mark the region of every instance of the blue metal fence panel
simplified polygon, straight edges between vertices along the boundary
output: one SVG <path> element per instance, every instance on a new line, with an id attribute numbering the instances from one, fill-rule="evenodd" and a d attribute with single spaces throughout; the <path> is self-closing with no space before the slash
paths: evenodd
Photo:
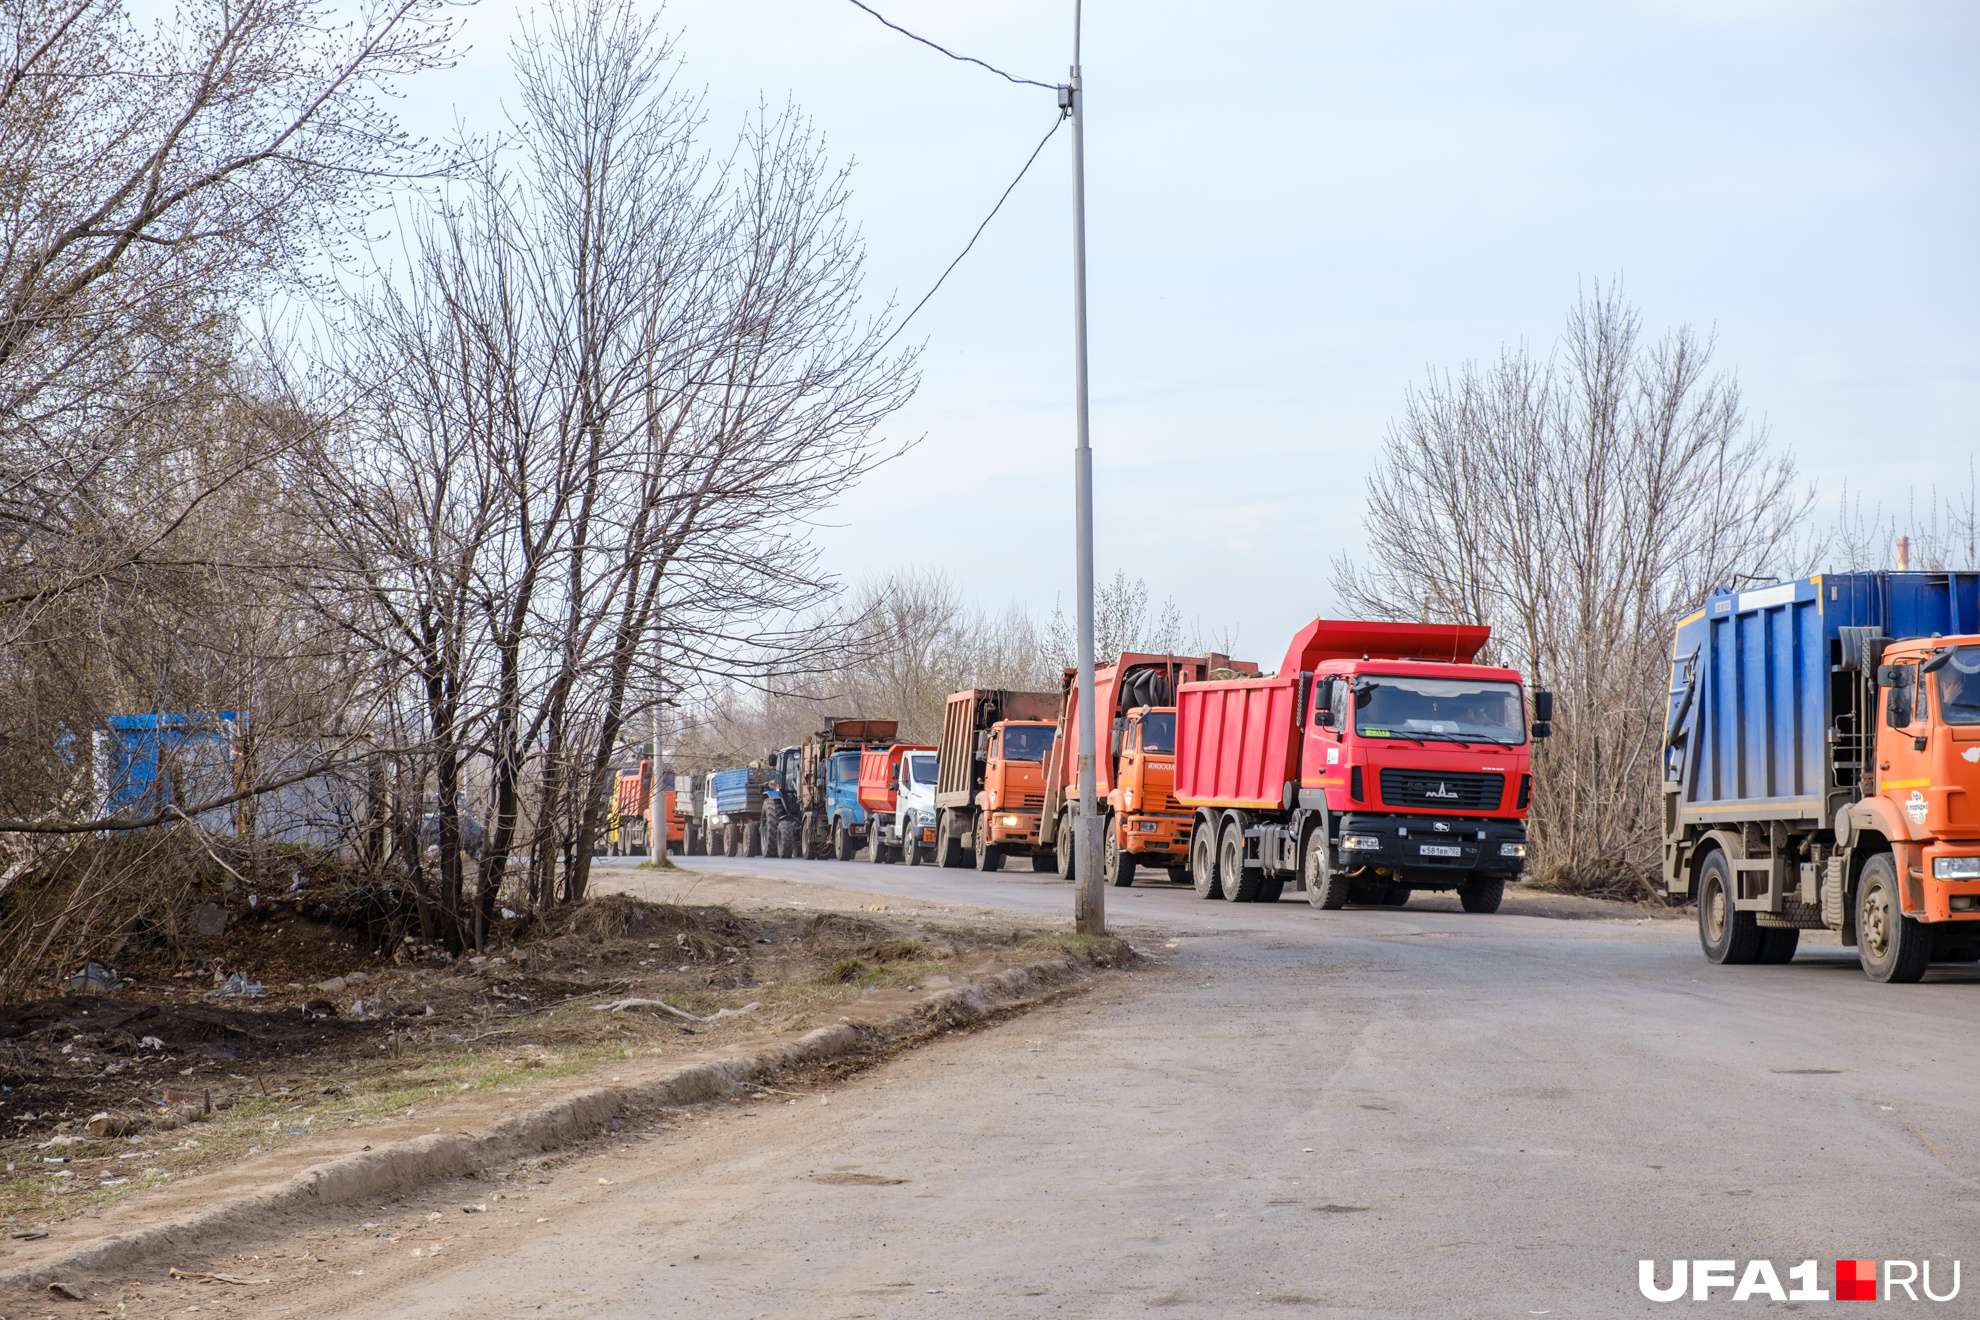
<path id="1" fill-rule="evenodd" d="M 171 807 L 224 796 L 232 790 L 234 746 L 239 717 L 236 711 L 165 713 L 108 717 L 96 740 L 95 771 L 100 814 L 150 816 Z"/>

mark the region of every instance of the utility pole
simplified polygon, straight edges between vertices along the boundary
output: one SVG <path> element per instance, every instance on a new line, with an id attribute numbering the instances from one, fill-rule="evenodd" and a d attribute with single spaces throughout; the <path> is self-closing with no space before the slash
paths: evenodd
<path id="1" fill-rule="evenodd" d="M 1075 38 L 1069 85 L 1060 89 L 1061 105 L 1071 117 L 1072 145 L 1074 250 L 1074 316 L 1076 388 L 1076 446 L 1075 455 L 1078 627 L 1079 782 L 1080 818 L 1075 834 L 1075 930 L 1081 934 L 1105 934 L 1103 847 L 1095 793 L 1095 758 L 1099 753 L 1099 723 L 1095 708 L 1092 516 L 1092 466 L 1089 431 L 1083 156 L 1083 98 L 1080 65 L 1081 0 L 1075 0 Z"/>
<path id="2" fill-rule="evenodd" d="M 648 839 L 648 861 L 656 865 L 662 863 L 666 854 L 668 823 L 662 766 L 661 722 L 661 687 L 658 665 L 658 640 L 656 635 L 656 651 L 654 693 L 650 716 L 650 752 L 652 772 L 650 785 Z"/>

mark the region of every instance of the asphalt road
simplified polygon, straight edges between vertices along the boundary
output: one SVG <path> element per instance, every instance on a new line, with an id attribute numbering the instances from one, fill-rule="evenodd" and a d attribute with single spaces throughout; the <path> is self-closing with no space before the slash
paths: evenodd
<path id="1" fill-rule="evenodd" d="M 270 1242 L 268 1252 L 311 1251 L 324 1283 L 285 1302 L 293 1312 L 330 1316 L 1094 1317 L 1647 1315 L 1668 1310 L 1638 1296 L 1637 1260 L 1770 1258 L 1780 1271 L 1816 1259 L 1826 1288 L 1836 1259 L 1932 1259 L 1939 1291 L 1956 1257 L 1967 1275 L 1959 1300 L 1924 1314 L 1975 1314 L 1980 1256 L 1980 1085 L 1980 971 L 1937 967 L 1920 986 L 1879 986 L 1862 977 L 1851 950 L 1812 948 L 1787 967 L 1713 968 L 1700 957 L 1692 927 L 1405 909 L 1317 912 L 1291 896 L 1272 906 L 1200 902 L 1186 889 L 1109 891 L 1110 918 L 1151 956 L 1140 971 L 989 1030 L 936 1041 L 831 1089 L 722 1107 L 514 1184 L 527 1198 L 498 1204 L 475 1240 L 417 1257 L 358 1228 L 354 1212 Z M 823 863 L 690 859 L 687 863 L 1057 917 L 1070 912 L 1070 889 L 1053 876 Z M 391 1210 L 412 1224 L 488 1192 L 445 1189 Z"/>

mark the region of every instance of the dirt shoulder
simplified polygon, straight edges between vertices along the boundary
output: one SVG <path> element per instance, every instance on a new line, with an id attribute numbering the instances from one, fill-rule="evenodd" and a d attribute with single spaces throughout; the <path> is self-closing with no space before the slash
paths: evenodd
<path id="1" fill-rule="evenodd" d="M 1097 956 L 1034 924 L 979 910 L 905 914 L 857 893 L 800 908 L 746 902 L 682 904 L 608 893 L 479 959 L 377 968 L 297 1005 L 199 999 L 185 1003 L 183 988 L 40 1000 L 0 1007 L 0 1041 L 15 1135 L 1 1143 L 0 1207 L 14 1241 L 0 1247 L 6 1266 L 39 1243 L 101 1233 L 273 1184 L 329 1159 L 425 1134 L 477 1130 L 567 1090 L 700 1061 L 735 1059 L 837 1023 L 862 1028 L 899 1019 L 950 990 L 1048 959 Z"/>

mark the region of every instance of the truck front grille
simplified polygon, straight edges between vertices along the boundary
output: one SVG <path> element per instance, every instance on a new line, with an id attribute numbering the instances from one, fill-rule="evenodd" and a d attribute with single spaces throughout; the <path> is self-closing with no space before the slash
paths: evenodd
<path id="1" fill-rule="evenodd" d="M 1504 775 L 1479 772 L 1442 773 L 1396 768 L 1383 768 L 1380 778 L 1381 800 L 1389 806 L 1426 807 L 1445 811 L 1468 810 L 1497 810 L 1503 798 Z"/>
<path id="2" fill-rule="evenodd" d="M 1030 794 L 1024 795 L 1018 803 L 1013 804 L 1013 809 L 1022 810 L 1042 810 L 1044 798 L 1042 794 Z"/>

